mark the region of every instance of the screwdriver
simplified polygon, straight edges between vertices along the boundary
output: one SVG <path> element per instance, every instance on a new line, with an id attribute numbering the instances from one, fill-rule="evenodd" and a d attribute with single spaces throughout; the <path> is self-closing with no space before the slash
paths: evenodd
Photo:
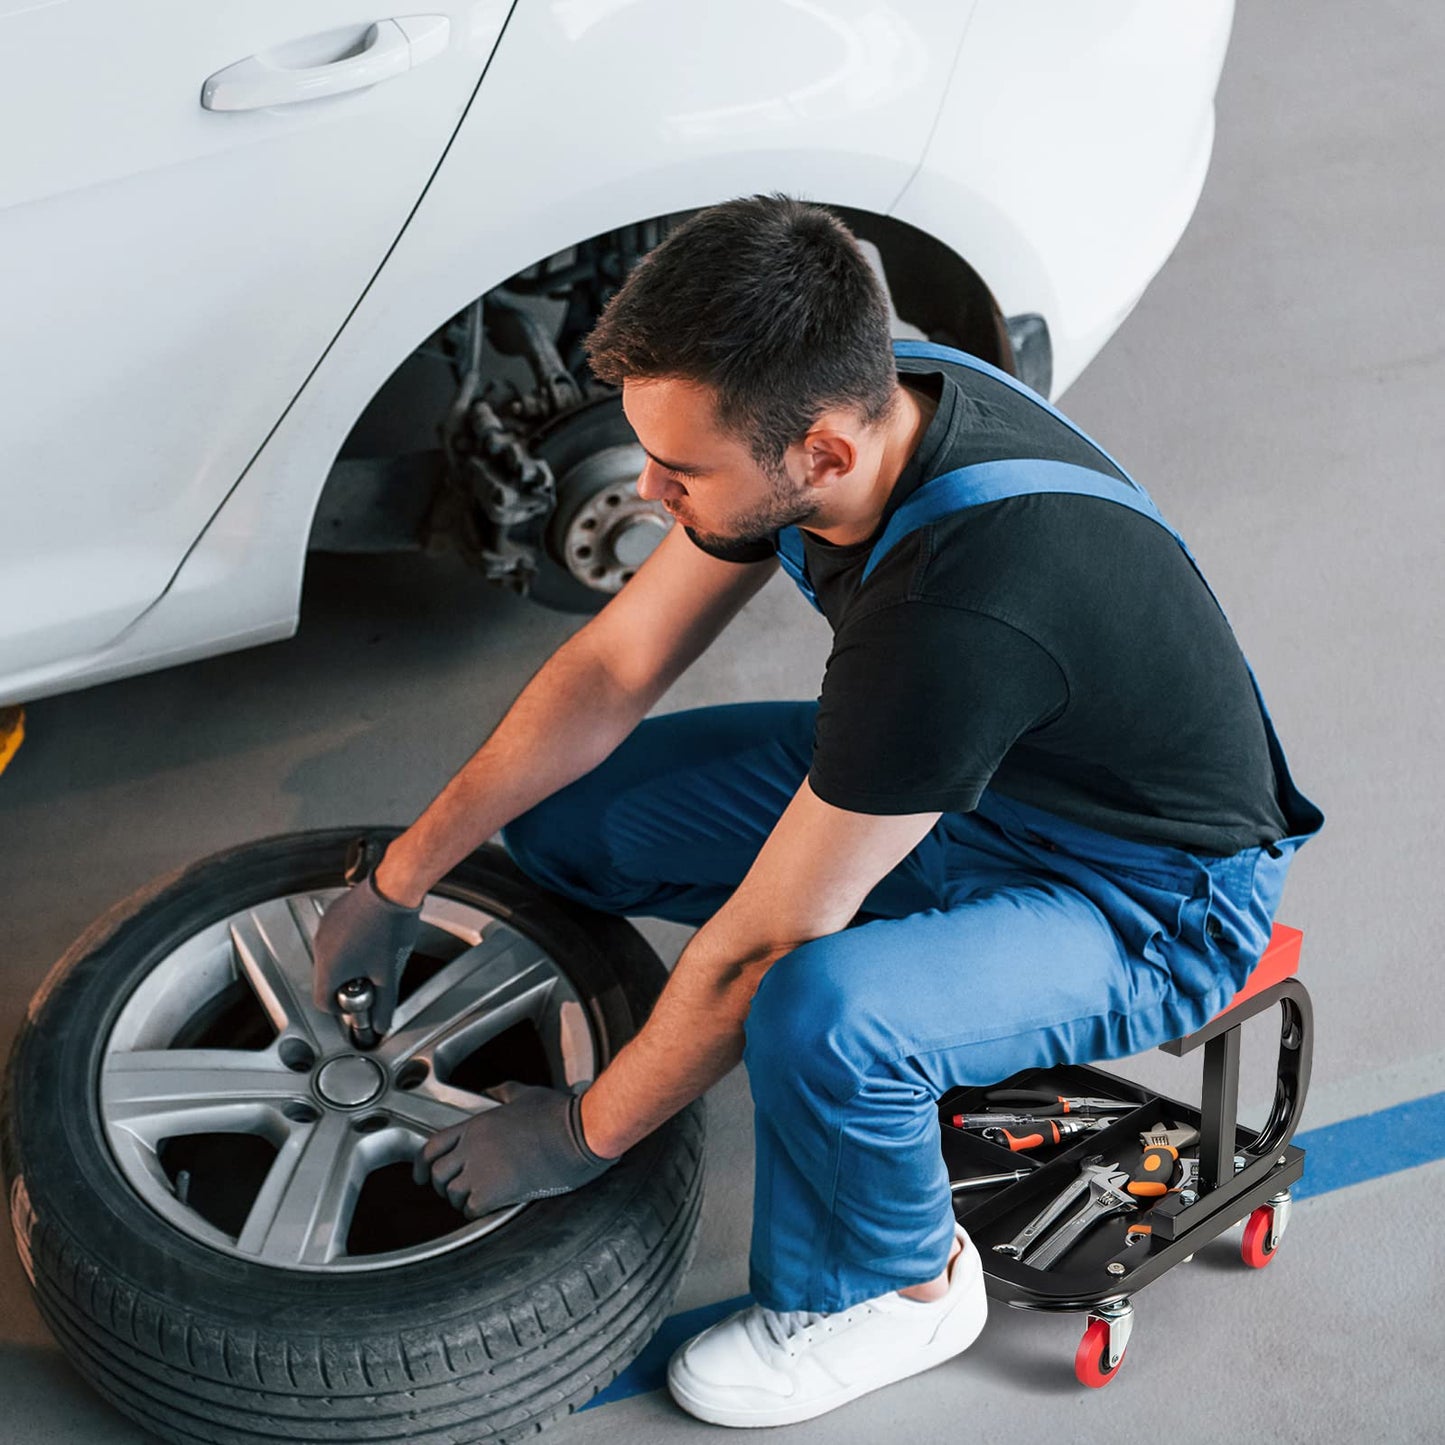
<path id="1" fill-rule="evenodd" d="M 1175 1171 L 1178 1155 L 1173 1146 L 1167 1146 L 1146 1148 L 1141 1164 L 1137 1170 L 1131 1172 L 1130 1182 L 1125 1186 L 1127 1191 L 1137 1197 L 1148 1198 L 1161 1196 L 1168 1192 Z"/>
<path id="2" fill-rule="evenodd" d="M 1010 1183 L 1028 1176 L 1033 1170 L 1021 1169 L 1019 1170 L 964 1178 L 950 1181 L 950 1193 L 955 1194 L 971 1190 L 992 1188 L 1002 1184 Z"/>
<path id="3" fill-rule="evenodd" d="M 955 1128 L 980 1130 L 1006 1126 L 1030 1126 L 1041 1125 L 1052 1120 L 1054 1116 L 1029 1113 L 1010 1113 L 1000 1112 L 957 1114 L 950 1116 L 949 1121 Z M 1084 1113 L 1057 1122 L 1071 1124 L 1087 1121 L 1093 1123 L 1099 1116 Z M 1106 1123 L 1113 1122 L 1112 1118 L 1102 1120 Z"/>
<path id="4" fill-rule="evenodd" d="M 1075 1119 L 1046 1118 L 1035 1120 L 1025 1118 L 1024 1122 L 1035 1126 L 1031 1132 L 1014 1134 L 1011 1129 L 1003 1127 L 987 1127 L 982 1130 L 983 1137 L 1016 1152 L 1059 1143 L 1063 1138 L 1077 1134 L 1097 1131 L 1107 1127 L 1114 1122 L 1111 1118 L 1082 1116 Z"/>

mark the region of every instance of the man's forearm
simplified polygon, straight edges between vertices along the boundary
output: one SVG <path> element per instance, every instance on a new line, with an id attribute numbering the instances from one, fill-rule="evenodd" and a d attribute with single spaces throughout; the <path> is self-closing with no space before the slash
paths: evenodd
<path id="1" fill-rule="evenodd" d="M 686 946 L 643 1029 L 619 1051 L 582 1098 L 582 1131 L 591 1150 L 608 1158 L 621 1154 L 726 1075 L 744 1056 L 745 1024 L 759 981 L 784 950 L 742 957 L 720 929 L 710 933 L 706 924 Z"/>
<path id="2" fill-rule="evenodd" d="M 390 845 L 376 872 L 377 885 L 385 896 L 410 907 L 419 904 L 428 890 L 464 857 L 523 812 L 598 765 L 636 727 L 664 689 L 662 684 L 647 693 L 623 687 L 579 633 L 559 647 L 526 685 L 486 741 L 414 823 Z"/>

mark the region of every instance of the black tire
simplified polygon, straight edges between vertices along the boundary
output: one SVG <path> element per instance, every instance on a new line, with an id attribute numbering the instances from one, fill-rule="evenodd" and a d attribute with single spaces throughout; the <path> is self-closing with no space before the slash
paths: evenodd
<path id="1" fill-rule="evenodd" d="M 685 1107 L 584 1190 L 532 1202 L 501 1228 L 440 1255 L 391 1269 L 323 1274 L 258 1265 L 210 1248 L 171 1225 L 132 1191 L 107 1145 L 97 1103 L 102 1042 L 128 996 L 159 958 L 220 917 L 282 893 L 340 886 L 346 844 L 361 832 L 385 839 L 394 829 L 346 829 L 277 836 L 217 854 L 155 883 L 99 920 L 50 971 L 12 1048 L 0 1110 L 0 1155 L 16 1242 L 38 1309 L 76 1368 L 111 1402 L 162 1440 L 274 1444 L 279 1441 L 513 1442 L 587 1402 L 637 1356 L 665 1316 L 695 1249 L 703 1180 L 703 1101 Z M 641 1026 L 667 978 L 662 961 L 627 920 L 590 911 L 537 886 L 493 843 L 461 864 L 434 892 L 483 907 L 546 949 L 586 1003 L 604 1064 Z"/>

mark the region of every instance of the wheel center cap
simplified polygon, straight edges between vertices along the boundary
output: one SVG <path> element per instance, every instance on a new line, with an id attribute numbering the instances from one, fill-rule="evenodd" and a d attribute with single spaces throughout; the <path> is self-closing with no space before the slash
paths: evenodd
<path id="1" fill-rule="evenodd" d="M 320 1069 L 316 1078 L 316 1087 L 322 1098 L 331 1104 L 343 1107 L 354 1107 L 367 1103 L 380 1093 L 385 1081 L 385 1076 L 380 1066 L 372 1060 L 359 1055 L 349 1055 L 331 1060 Z"/>

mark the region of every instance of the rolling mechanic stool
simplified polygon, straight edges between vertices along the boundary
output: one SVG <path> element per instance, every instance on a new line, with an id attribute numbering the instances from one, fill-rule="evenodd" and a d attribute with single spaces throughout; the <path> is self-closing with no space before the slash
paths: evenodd
<path id="1" fill-rule="evenodd" d="M 1305 1152 L 1288 1143 L 1300 1120 L 1309 1078 L 1312 1042 L 1312 1007 L 1297 972 L 1303 934 L 1275 923 L 1269 944 L 1241 990 L 1226 1008 L 1193 1033 L 1159 1047 L 1178 1057 L 1204 1045 L 1201 1104 L 1198 1110 L 1094 1067 L 1069 1065 L 1027 1070 L 993 1087 L 955 1090 L 940 1099 L 943 1154 L 952 1180 L 1034 1165 L 1028 1176 L 983 1192 L 954 1194 L 954 1212 L 980 1250 L 988 1293 L 1015 1308 L 1049 1311 L 1088 1311 L 1089 1321 L 1074 1359 L 1079 1381 L 1095 1388 L 1112 1380 L 1123 1357 L 1134 1317 L 1130 1296 L 1241 1219 L 1246 1220 L 1241 1252 L 1246 1264 L 1259 1269 L 1271 1260 L 1290 1217 L 1289 1185 L 1302 1176 Z M 1146 1151 L 1138 1135 L 1167 1125 L 1197 1127 L 1199 1143 L 1179 1151 L 1199 1158 L 1196 1186 L 1138 1201 L 1138 1210 L 1101 1219 L 1048 1269 L 998 1252 L 993 1246 L 1011 1240 L 1079 1176 L 1082 1162 L 1095 1155 L 1126 1168 L 1141 1162 Z M 1052 1095 L 1113 1098 L 1136 1105 L 1099 1130 L 1065 1137 L 1043 1163 L 951 1125 L 949 1115 L 983 1110 L 986 1094 L 1003 1089 L 1045 1089 Z M 1241 1026 L 1277 1003 L 1283 1010 L 1275 1097 L 1267 1122 L 1257 1133 L 1239 1126 L 1236 1119 Z"/>

